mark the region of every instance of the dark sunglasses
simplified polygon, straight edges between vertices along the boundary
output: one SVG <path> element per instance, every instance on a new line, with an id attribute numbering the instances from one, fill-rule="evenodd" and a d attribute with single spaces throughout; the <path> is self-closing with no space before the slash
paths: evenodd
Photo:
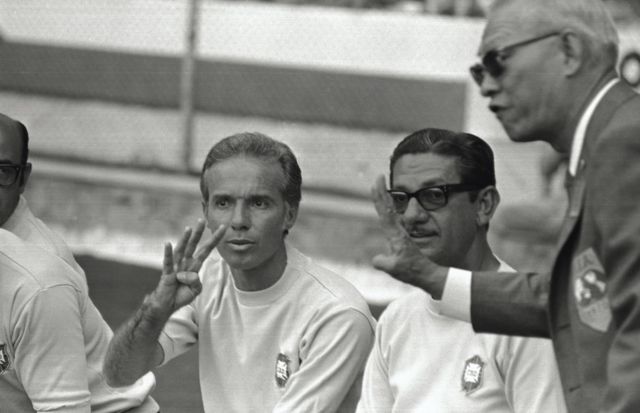
<path id="1" fill-rule="evenodd" d="M 0 187 L 7 187 L 13 185 L 17 180 L 20 175 L 22 170 L 30 166 L 30 162 L 23 165 L 21 164 L 5 163 L 7 164 L 0 164 Z"/>
<path id="2" fill-rule="evenodd" d="M 483 186 L 468 184 L 447 184 L 422 188 L 417 191 L 411 193 L 398 190 L 391 190 L 387 191 L 391 197 L 393 202 L 395 211 L 401 214 L 405 212 L 411 199 L 415 197 L 418 202 L 425 210 L 430 211 L 436 210 L 447 205 L 449 194 L 457 192 L 463 192 L 482 189 Z"/>
<path id="3" fill-rule="evenodd" d="M 489 50 L 482 58 L 482 62 L 474 65 L 470 67 L 471 76 L 480 87 L 484 79 L 485 73 L 488 73 L 491 77 L 496 78 L 503 74 L 505 67 L 504 63 L 510 52 L 511 52 L 516 48 L 531 44 L 544 39 L 561 34 L 562 33 L 556 31 L 529 39 L 524 40 L 502 48 Z"/>

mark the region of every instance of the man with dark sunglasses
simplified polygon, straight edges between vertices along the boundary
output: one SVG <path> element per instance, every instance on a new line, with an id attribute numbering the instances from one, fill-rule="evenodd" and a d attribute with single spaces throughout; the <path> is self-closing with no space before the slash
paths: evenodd
<path id="1" fill-rule="evenodd" d="M 546 340 L 475 333 L 469 323 L 442 316 L 440 305 L 423 290 L 417 290 L 391 303 L 381 316 L 376 331 L 376 341 L 366 366 L 361 399 L 358 408 L 358 413 L 379 412 L 506 412 L 565 412 L 564 401 L 551 343 Z M 438 264 L 474 271 L 499 270 L 514 271 L 493 254 L 487 240 L 489 222 L 499 202 L 496 185 L 492 150 L 483 140 L 473 135 L 438 129 L 425 129 L 413 133 L 400 142 L 392 154 L 390 165 L 391 206 L 399 216 L 401 225 L 420 251 Z"/>
<path id="2" fill-rule="evenodd" d="M 17 412 L 49 411 L 56 412 L 117 412 L 156 413 L 159 405 L 149 396 L 155 385 L 154 375 L 148 374 L 132 385 L 116 389 L 110 388 L 101 372 L 103 360 L 113 333 L 89 297 L 85 274 L 62 239 L 31 212 L 23 195 L 31 170 L 31 165 L 28 161 L 28 131 L 22 123 L 0 113 L 0 412 Z"/>
<path id="3" fill-rule="evenodd" d="M 392 253 L 375 258 L 375 265 L 402 280 L 421 287 L 441 302 L 444 314 L 471 321 L 476 331 L 552 338 L 566 400 L 570 412 L 640 412 L 640 215 L 640 97 L 619 79 L 616 70 L 618 39 L 614 25 L 603 3 L 598 0 L 495 0 L 491 8 L 479 51 L 483 63 L 471 70 L 482 94 L 490 99 L 489 105 L 513 142 L 542 140 L 569 157 L 567 180 L 569 206 L 560 232 L 555 260 L 549 272 L 516 277 L 500 272 L 469 272 L 438 265 L 421 254 L 409 235 L 403 232 L 391 207 L 392 202 L 381 182 L 377 185 L 376 197 L 382 222 L 391 240 Z"/>

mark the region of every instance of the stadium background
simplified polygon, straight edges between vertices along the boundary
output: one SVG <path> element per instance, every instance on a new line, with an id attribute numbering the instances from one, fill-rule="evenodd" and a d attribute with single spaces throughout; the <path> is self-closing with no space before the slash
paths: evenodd
<path id="1" fill-rule="evenodd" d="M 23 121 L 30 130 L 34 172 L 26 195 L 35 213 L 67 239 L 86 271 L 94 301 L 114 328 L 125 319 L 157 281 L 163 241 L 172 239 L 201 215 L 198 181 L 198 170 L 210 145 L 233 132 L 258 130 L 289 144 L 300 159 L 304 181 L 302 210 L 289 240 L 303 251 L 345 276 L 359 288 L 377 315 L 389 301 L 408 289 L 369 267 L 372 255 L 386 248 L 367 195 L 375 176 L 387 171 L 388 156 L 398 140 L 413 130 L 428 126 L 471 131 L 488 140 L 496 153 L 498 187 L 505 201 L 536 197 L 541 185 L 537 164 L 542 148 L 540 144 L 512 145 L 505 136 L 467 76 L 484 22 L 479 15 L 479 1 L 472 7 L 441 7 L 445 2 L 405 3 L 365 2 L 334 2 L 331 6 L 201 1 L 193 100 L 195 106 L 194 133 L 188 146 L 185 142 L 180 104 L 180 79 L 188 0 L 55 0 L 0 0 L 0 111 Z M 197 374 L 197 354 L 191 352 L 158 371 L 158 386 L 154 394 L 165 412 L 201 412 Z M 529 240 L 491 235 L 496 251 L 522 269 L 544 268 L 551 245 L 544 243 L 524 248 Z M 636 2 L 618 10 L 624 53 L 640 49 L 638 23 L 629 17 Z M 459 16 L 418 13 L 422 7 Z"/>

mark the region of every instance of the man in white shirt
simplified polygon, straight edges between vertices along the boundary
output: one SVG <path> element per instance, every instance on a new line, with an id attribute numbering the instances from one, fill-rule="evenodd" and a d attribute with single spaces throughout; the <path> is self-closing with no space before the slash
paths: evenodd
<path id="1" fill-rule="evenodd" d="M 366 367 L 362 395 L 358 408 L 359 413 L 378 412 L 506 412 L 565 412 L 565 407 L 551 342 L 547 340 L 474 333 L 470 323 L 449 318 L 441 314 L 440 304 L 422 290 L 417 290 L 391 303 L 381 316 L 376 331 L 376 341 Z M 400 142 L 393 152 L 390 164 L 390 195 L 403 227 L 422 253 L 441 265 L 454 266 L 472 271 L 513 271 L 509 266 L 495 257 L 487 241 L 487 228 L 499 201 L 499 195 L 496 188 L 492 149 L 483 141 L 474 135 L 438 129 L 425 129 L 413 133 Z"/>
<path id="2" fill-rule="evenodd" d="M 544 140 L 559 152 L 569 155 L 567 182 L 569 204 L 560 233 L 554 262 L 550 272 L 515 276 L 499 272 L 474 272 L 437 265 L 422 254 L 398 224 L 395 214 L 383 206 L 390 203 L 381 180 L 376 187 L 378 209 L 392 245 L 392 254 L 376 257 L 374 264 L 399 279 L 420 287 L 442 302 L 443 313 L 472 323 L 475 331 L 552 338 L 566 401 L 570 412 L 638 412 L 640 406 L 640 243 L 640 96 L 617 78 L 618 35 L 603 2 L 596 0 L 495 0 L 491 8 L 479 50 L 483 62 L 470 68 L 474 79 L 510 138 L 517 142 Z"/>
<path id="3" fill-rule="evenodd" d="M 4 233 L 0 248 L 4 265 L 0 274 L 2 303 L 9 306 L 0 313 L 0 405 L 8 411 L 68 411 L 119 412 L 127 409 L 139 413 L 158 412 L 158 405 L 149 395 L 155 385 L 155 378 L 150 374 L 128 387 L 113 389 L 108 386 L 101 372 L 103 361 L 112 332 L 89 297 L 85 275 L 62 239 L 31 213 L 22 194 L 29 179 L 31 165 L 28 161 L 28 133 L 24 124 L 0 113 L 0 226 Z"/>
<path id="4" fill-rule="evenodd" d="M 194 347 L 198 348 L 201 393 L 205 412 L 320 412 L 353 411 L 359 396 L 362 372 L 373 341 L 375 325 L 365 301 L 348 281 L 315 264 L 284 241 L 295 222 L 301 195 L 301 174 L 296 158 L 287 146 L 260 133 L 240 133 L 226 138 L 215 144 L 205 160 L 201 177 L 204 213 L 208 227 L 214 233 L 207 245 L 196 252 L 196 246 L 204 229 L 202 221 L 193 232 L 188 228 L 174 250 L 167 245 L 163 275 L 156 289 L 147 297 L 132 319 L 116 331 L 105 362 L 105 374 L 113 385 L 129 384 L 146 372 Z M 218 251 L 208 258 L 208 253 L 215 245 Z"/>

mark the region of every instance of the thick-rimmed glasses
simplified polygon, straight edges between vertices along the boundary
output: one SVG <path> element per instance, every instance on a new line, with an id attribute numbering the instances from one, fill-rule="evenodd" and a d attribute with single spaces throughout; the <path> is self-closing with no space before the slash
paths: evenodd
<path id="1" fill-rule="evenodd" d="M 431 211 L 447 206 L 449 194 L 457 192 L 463 192 L 482 189 L 484 186 L 469 184 L 446 184 L 422 188 L 417 191 L 411 193 L 398 190 L 391 190 L 387 191 L 393 200 L 394 208 L 396 212 L 401 214 L 405 212 L 411 199 L 415 198 L 424 210 Z"/>
<path id="2" fill-rule="evenodd" d="M 516 48 L 521 47 L 562 33 L 556 31 L 550 33 L 524 40 L 507 46 L 500 49 L 493 49 L 484 54 L 482 58 L 482 62 L 474 65 L 470 67 L 471 76 L 480 87 L 484 79 L 485 73 L 487 73 L 494 78 L 498 77 L 504 72 L 505 68 L 504 62 L 511 52 Z"/>
<path id="3" fill-rule="evenodd" d="M 0 163 L 0 187 L 7 187 L 13 185 L 17 180 L 20 176 L 23 170 L 30 166 L 30 163 L 22 164 L 4 163 Z"/>

